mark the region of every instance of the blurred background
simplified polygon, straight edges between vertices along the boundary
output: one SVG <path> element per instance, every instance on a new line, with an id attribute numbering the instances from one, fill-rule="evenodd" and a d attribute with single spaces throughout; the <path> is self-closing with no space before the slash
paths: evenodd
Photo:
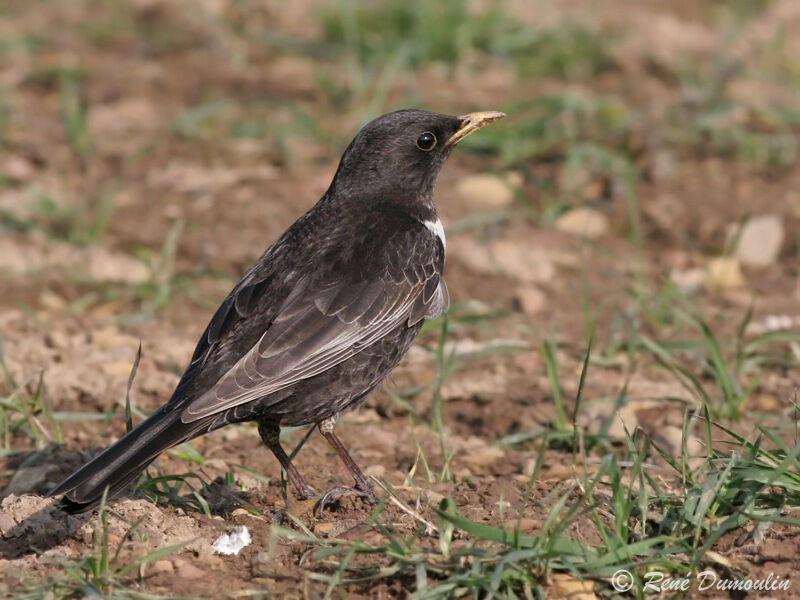
<path id="1" fill-rule="evenodd" d="M 503 110 L 509 117 L 471 137 L 453 154 L 439 181 L 436 198 L 448 235 L 447 277 L 454 305 L 447 322 L 433 322 L 393 379 L 342 434 L 357 455 L 402 482 L 421 446 L 454 482 L 529 476 L 542 430 L 569 430 L 589 340 L 593 343 L 576 423 L 606 449 L 624 445 L 626 432 L 641 427 L 673 455 L 702 442 L 684 427 L 686 415 L 700 407 L 738 432 L 762 425 L 784 440 L 794 439 L 800 313 L 797 308 L 800 217 L 800 4 L 794 0 L 568 0 L 384 0 L 373 2 L 222 0 L 72 0 L 4 0 L 0 6 L 0 327 L 3 373 L 0 438 L 7 462 L 0 483 L 8 484 L 22 457 L 56 440 L 73 449 L 103 446 L 125 431 L 121 408 L 140 340 L 143 352 L 130 396 L 137 409 L 149 413 L 167 399 L 212 312 L 253 260 L 327 189 L 344 146 L 366 121 L 394 109 L 416 107 L 457 115 L 475 110 Z M 222 458 L 277 478 L 280 472 L 245 426 L 192 443 L 212 475 L 232 469 Z M 333 459 L 314 435 L 298 458 L 301 472 Z M 541 478 L 563 479 L 564 447 L 555 447 Z M 43 491 L 58 478 L 52 470 L 26 488 Z M 180 471 L 187 454 L 164 459 L 165 470 Z M 408 419 L 428 426 L 415 440 Z M 454 456 L 441 455 L 442 430 Z"/>

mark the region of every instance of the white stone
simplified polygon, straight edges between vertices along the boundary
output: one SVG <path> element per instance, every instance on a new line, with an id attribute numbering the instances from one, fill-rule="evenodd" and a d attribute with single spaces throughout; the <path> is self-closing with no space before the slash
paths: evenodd
<path id="1" fill-rule="evenodd" d="M 555 224 L 556 229 L 563 232 L 581 236 L 590 239 L 597 239 L 607 234 L 610 228 L 610 223 L 608 217 L 604 214 L 596 210 L 586 207 L 577 207 L 565 213 L 558 218 Z"/>
<path id="2" fill-rule="evenodd" d="M 484 173 L 464 177 L 457 184 L 457 192 L 465 206 L 472 210 L 481 211 L 502 209 L 513 203 L 514 195 L 511 181 L 489 173 Z"/>
<path id="3" fill-rule="evenodd" d="M 779 255 L 785 238 L 783 219 L 777 215 L 760 215 L 749 220 L 745 223 L 740 233 L 735 255 L 743 265 L 751 267 L 765 267 L 775 262 Z"/>
<path id="4" fill-rule="evenodd" d="M 698 267 L 686 269 L 674 269 L 670 271 L 670 280 L 684 293 L 689 294 L 697 292 L 703 287 L 706 282 L 707 276 L 706 270 Z"/>

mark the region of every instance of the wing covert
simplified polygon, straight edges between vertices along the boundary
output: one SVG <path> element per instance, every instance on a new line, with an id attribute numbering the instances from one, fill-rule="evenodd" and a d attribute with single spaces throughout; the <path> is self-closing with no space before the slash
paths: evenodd
<path id="1" fill-rule="evenodd" d="M 443 261 L 438 240 L 421 226 L 414 232 L 405 232 L 400 244 L 385 244 L 398 252 L 383 262 L 385 269 L 371 278 L 359 279 L 359 275 L 371 269 L 356 270 L 355 276 L 306 277 L 298 281 L 278 311 L 270 326 L 252 347 L 207 391 L 190 402 L 181 414 L 183 422 L 191 422 L 267 396 L 300 381 L 314 376 L 348 359 L 403 324 L 411 326 L 426 318 L 437 315 L 448 305 L 448 295 L 441 274 Z"/>

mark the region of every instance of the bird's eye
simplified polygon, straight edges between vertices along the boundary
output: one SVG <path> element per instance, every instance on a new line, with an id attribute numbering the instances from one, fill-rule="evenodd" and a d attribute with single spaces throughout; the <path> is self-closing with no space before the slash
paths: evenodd
<path id="1" fill-rule="evenodd" d="M 416 142 L 416 146 L 421 150 L 426 152 L 432 150 L 436 146 L 437 140 L 436 136 L 432 133 L 426 131 L 420 135 Z"/>

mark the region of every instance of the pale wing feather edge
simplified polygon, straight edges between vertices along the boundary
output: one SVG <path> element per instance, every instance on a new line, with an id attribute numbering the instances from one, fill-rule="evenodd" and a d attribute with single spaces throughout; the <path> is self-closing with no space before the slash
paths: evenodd
<path id="1" fill-rule="evenodd" d="M 182 414 L 182 422 L 192 422 L 268 395 L 300 381 L 314 376 L 346 360 L 364 348 L 378 340 L 407 319 L 417 296 L 422 292 L 422 285 L 417 285 L 401 300 L 384 308 L 381 314 L 366 327 L 360 327 L 355 323 L 344 323 L 334 316 L 329 318 L 332 326 L 342 330 L 333 339 L 292 365 L 284 365 L 279 376 L 265 378 L 264 373 L 282 359 L 281 355 L 272 355 L 264 359 L 258 350 L 269 331 L 221 378 L 215 386 L 189 404 Z M 316 305 L 311 301 L 307 310 L 317 310 Z"/>

